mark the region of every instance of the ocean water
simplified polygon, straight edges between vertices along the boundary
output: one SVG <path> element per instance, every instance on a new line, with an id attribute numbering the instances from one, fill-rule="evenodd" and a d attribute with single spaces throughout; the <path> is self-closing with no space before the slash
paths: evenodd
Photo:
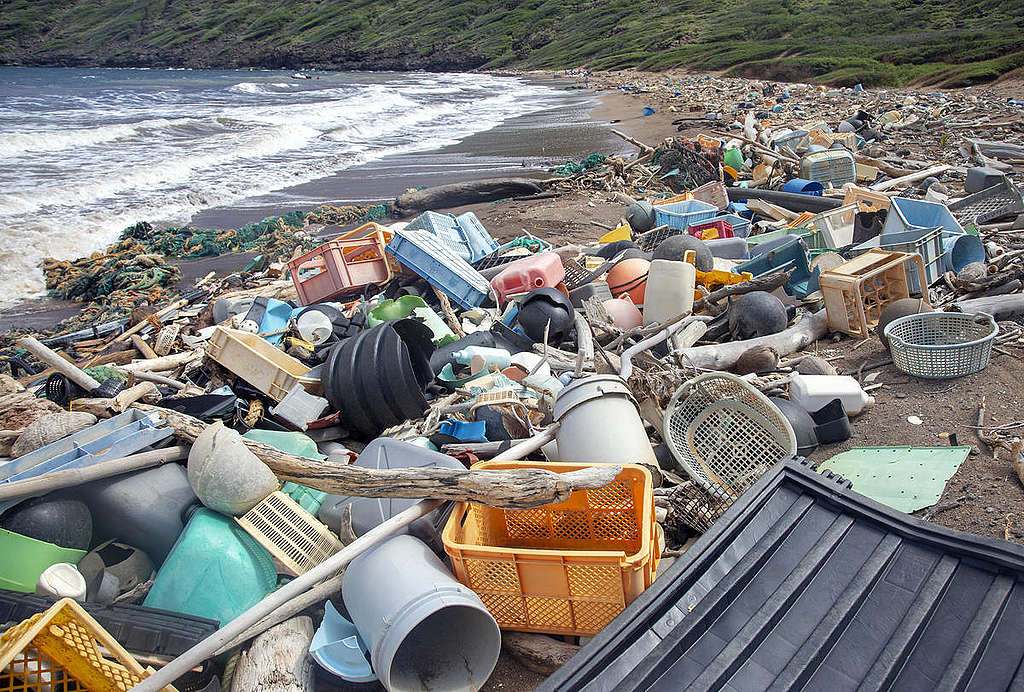
<path id="1" fill-rule="evenodd" d="M 474 74 L 398 73 L 319 73 L 315 79 L 296 79 L 291 72 L 28 68 L 0 68 L 0 306 L 42 292 L 44 283 L 37 267 L 42 257 L 75 258 L 105 247 L 127 226 L 143 219 L 158 224 L 183 224 L 209 210 L 226 209 L 259 199 L 304 207 L 315 201 L 348 201 L 344 190 L 309 192 L 309 184 L 388 157 L 407 156 L 452 146 L 512 119 L 548 111 L 565 102 L 564 90 L 516 78 Z M 365 189 L 356 197 L 374 197 Z"/>

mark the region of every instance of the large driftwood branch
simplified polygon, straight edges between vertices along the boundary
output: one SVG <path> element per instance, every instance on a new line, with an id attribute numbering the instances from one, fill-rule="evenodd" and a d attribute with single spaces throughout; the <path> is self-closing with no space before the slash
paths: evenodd
<path id="1" fill-rule="evenodd" d="M 779 333 L 747 340 L 689 348 L 680 352 L 680 359 L 696 367 L 715 370 L 727 370 L 732 368 L 740 356 L 751 347 L 764 344 L 774 347 L 780 355 L 787 355 L 805 347 L 826 335 L 828 328 L 827 312 L 823 309 L 815 313 L 804 317 L 795 325 Z"/>
<path id="2" fill-rule="evenodd" d="M 245 439 L 246 446 L 282 480 L 294 482 L 330 493 L 364 497 L 423 498 L 478 502 L 490 506 L 506 508 L 528 508 L 565 501 L 576 490 L 601 488 L 612 482 L 622 469 L 619 465 L 596 466 L 592 468 L 562 474 L 540 469 L 498 470 L 411 469 L 375 470 L 352 465 L 343 465 L 295 456 L 261 443 Z M 136 408 L 149 412 L 158 412 L 180 440 L 191 443 L 206 427 L 205 423 L 186 414 L 150 405 L 136 404 Z"/>

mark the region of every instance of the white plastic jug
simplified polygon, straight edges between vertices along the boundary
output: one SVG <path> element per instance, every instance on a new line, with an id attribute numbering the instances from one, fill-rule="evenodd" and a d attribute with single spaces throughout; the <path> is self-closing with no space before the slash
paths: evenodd
<path id="1" fill-rule="evenodd" d="M 46 595 L 58 598 L 71 598 L 77 601 L 84 601 L 86 597 L 87 587 L 85 579 L 75 566 L 69 563 L 57 563 L 48 567 L 41 573 L 35 588 L 36 595 Z"/>
<path id="2" fill-rule="evenodd" d="M 643 310 L 643 324 L 647 325 L 657 322 L 664 322 L 684 313 L 692 312 L 695 283 L 695 267 L 691 263 L 661 259 L 656 259 L 651 262 L 649 270 Z"/>
<path id="3" fill-rule="evenodd" d="M 875 399 L 864 392 L 855 378 L 849 376 L 833 375 L 804 375 L 793 373 L 789 391 L 791 400 L 810 413 L 816 412 L 837 397 L 841 400 L 848 415 L 856 415 L 875 403 Z"/>

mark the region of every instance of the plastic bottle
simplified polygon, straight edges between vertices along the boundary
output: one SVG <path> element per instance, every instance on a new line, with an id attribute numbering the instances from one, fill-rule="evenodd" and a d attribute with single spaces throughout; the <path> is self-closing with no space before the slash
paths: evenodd
<path id="1" fill-rule="evenodd" d="M 45 569 L 39 577 L 35 589 L 35 594 L 50 596 L 57 598 L 71 598 L 77 601 L 85 601 L 87 586 L 84 578 L 74 565 L 67 563 L 57 563 Z"/>
<path id="2" fill-rule="evenodd" d="M 795 372 L 791 377 L 789 394 L 791 400 L 809 412 L 817 412 L 836 398 L 841 400 L 848 415 L 856 415 L 875 403 L 875 399 L 864 392 L 855 378 L 849 376 L 833 375 L 802 375 Z"/>
<path id="3" fill-rule="evenodd" d="M 491 280 L 491 285 L 497 293 L 501 303 L 505 303 L 511 295 L 527 293 L 534 289 L 544 287 L 554 287 L 565 278 L 565 270 L 560 257 L 554 252 L 543 252 L 512 262 Z"/>
<path id="4" fill-rule="evenodd" d="M 657 322 L 663 322 L 684 313 L 692 312 L 695 283 L 695 266 L 689 263 L 669 260 L 657 259 L 652 261 L 649 270 L 643 310 L 643 324 L 648 325 Z"/>

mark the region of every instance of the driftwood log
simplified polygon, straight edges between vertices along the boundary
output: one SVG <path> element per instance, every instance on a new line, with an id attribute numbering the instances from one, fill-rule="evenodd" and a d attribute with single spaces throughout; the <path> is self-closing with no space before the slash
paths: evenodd
<path id="1" fill-rule="evenodd" d="M 258 442 L 245 440 L 246 446 L 282 480 L 294 482 L 330 493 L 364 497 L 425 498 L 476 502 L 501 508 L 528 508 L 565 501 L 575 490 L 600 488 L 610 484 L 621 471 L 621 466 L 609 465 L 561 474 L 539 469 L 462 471 L 450 469 L 416 469 L 374 470 L 352 465 L 343 465 L 295 456 Z M 182 413 L 144 404 L 135 404 L 136 408 L 148 412 L 159 412 L 179 440 L 191 443 L 207 426 L 202 421 Z"/>
<path id="2" fill-rule="evenodd" d="M 727 370 L 732 369 L 742 354 L 754 346 L 765 345 L 772 346 L 782 356 L 787 355 L 803 348 L 826 335 L 828 328 L 827 312 L 823 309 L 815 313 L 804 317 L 793 326 L 779 333 L 747 340 L 695 347 L 682 350 L 679 356 L 681 361 L 696 367 L 717 370 Z"/>
<path id="3" fill-rule="evenodd" d="M 563 665 L 580 650 L 579 646 L 563 642 L 546 635 L 533 633 L 508 631 L 502 631 L 502 645 L 519 663 L 529 670 L 545 675 L 551 675 Z"/>
<path id="4" fill-rule="evenodd" d="M 314 632 L 311 617 L 299 616 L 290 619 L 270 629 L 256 639 L 248 651 L 242 654 L 234 670 L 230 692 L 311 692 L 314 688 L 314 676 L 313 659 L 307 654 Z"/>
<path id="5" fill-rule="evenodd" d="M 544 190 L 537 180 L 521 178 L 509 178 L 507 179 L 493 179 L 446 184 L 427 188 L 422 190 L 410 190 L 398 196 L 394 204 L 401 213 L 408 213 L 432 209 L 439 209 L 492 201 L 512 197 L 534 195 Z"/>

